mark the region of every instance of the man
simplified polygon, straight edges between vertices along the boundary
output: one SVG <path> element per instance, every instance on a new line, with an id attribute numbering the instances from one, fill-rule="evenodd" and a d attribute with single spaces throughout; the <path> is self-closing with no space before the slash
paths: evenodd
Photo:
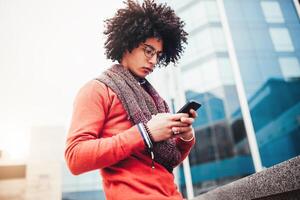
<path id="1" fill-rule="evenodd" d="M 104 189 L 107 200 L 150 200 L 179 199 L 183 198 L 174 182 L 174 177 L 172 173 L 173 168 L 180 164 L 188 154 L 195 141 L 192 123 L 197 115 L 194 109 L 190 111 L 191 117 L 187 114 L 171 114 L 166 103 L 159 95 L 145 77 L 153 71 L 156 65 L 165 66 L 171 62 L 175 63 L 180 57 L 187 34 L 183 29 L 183 22 L 177 17 L 172 9 L 164 4 L 158 4 L 150 0 L 145 0 L 142 5 L 136 2 L 128 0 L 125 8 L 119 9 L 114 17 L 106 21 L 106 30 L 107 40 L 105 44 L 107 58 L 118 62 L 94 80 L 90 81 L 81 88 L 75 100 L 73 115 L 66 145 L 65 156 L 68 165 L 72 173 L 76 175 L 96 169 L 100 169 L 103 180 Z"/>

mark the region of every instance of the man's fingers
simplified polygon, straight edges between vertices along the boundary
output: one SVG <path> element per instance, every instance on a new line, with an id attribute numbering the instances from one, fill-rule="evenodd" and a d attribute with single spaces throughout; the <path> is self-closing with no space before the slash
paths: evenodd
<path id="1" fill-rule="evenodd" d="M 186 113 L 178 113 L 170 115 L 170 119 L 174 121 L 180 120 L 182 117 L 186 117 L 190 116 Z"/>
<path id="2" fill-rule="evenodd" d="M 171 127 L 185 127 L 191 125 L 188 123 L 183 122 L 180 120 L 176 121 L 172 121 L 170 124 Z"/>
<path id="3" fill-rule="evenodd" d="M 183 117 L 179 120 L 183 123 L 185 123 L 190 125 L 194 122 L 194 118 L 189 118 Z"/>
<path id="4" fill-rule="evenodd" d="M 198 115 L 196 111 L 192 109 L 190 109 L 190 113 L 192 118 L 196 118 Z"/>
<path id="5" fill-rule="evenodd" d="M 186 127 L 172 127 L 172 131 L 174 135 L 175 135 L 188 132 L 191 131 L 192 131 L 192 127 L 190 126 Z"/>

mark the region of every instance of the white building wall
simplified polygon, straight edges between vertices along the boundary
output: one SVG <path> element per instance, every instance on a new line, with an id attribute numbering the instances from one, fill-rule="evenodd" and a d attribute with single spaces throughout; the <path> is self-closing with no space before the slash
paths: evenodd
<path id="1" fill-rule="evenodd" d="M 61 200 L 62 194 L 62 179 L 61 175 L 64 141 L 65 134 L 65 130 L 63 126 L 42 126 L 38 127 L 33 127 L 31 133 L 31 141 L 30 150 L 27 167 L 26 178 L 26 189 L 25 200 Z"/>

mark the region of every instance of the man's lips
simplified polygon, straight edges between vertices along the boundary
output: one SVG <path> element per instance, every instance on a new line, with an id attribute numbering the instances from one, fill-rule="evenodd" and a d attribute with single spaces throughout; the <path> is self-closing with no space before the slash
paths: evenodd
<path id="1" fill-rule="evenodd" d="M 149 72 L 148 73 L 154 72 L 153 71 L 153 69 L 148 67 L 143 67 L 141 68 L 145 70 Z"/>

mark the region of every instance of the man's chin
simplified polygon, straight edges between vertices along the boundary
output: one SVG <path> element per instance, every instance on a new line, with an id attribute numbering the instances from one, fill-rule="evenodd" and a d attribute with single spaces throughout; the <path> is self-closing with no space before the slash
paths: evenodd
<path id="1" fill-rule="evenodd" d="M 140 78 L 145 78 L 148 74 L 149 73 L 139 72 L 141 73 L 136 73 L 136 77 L 137 76 Z"/>
<path id="2" fill-rule="evenodd" d="M 138 75 L 139 78 L 144 78 L 148 75 Z"/>

